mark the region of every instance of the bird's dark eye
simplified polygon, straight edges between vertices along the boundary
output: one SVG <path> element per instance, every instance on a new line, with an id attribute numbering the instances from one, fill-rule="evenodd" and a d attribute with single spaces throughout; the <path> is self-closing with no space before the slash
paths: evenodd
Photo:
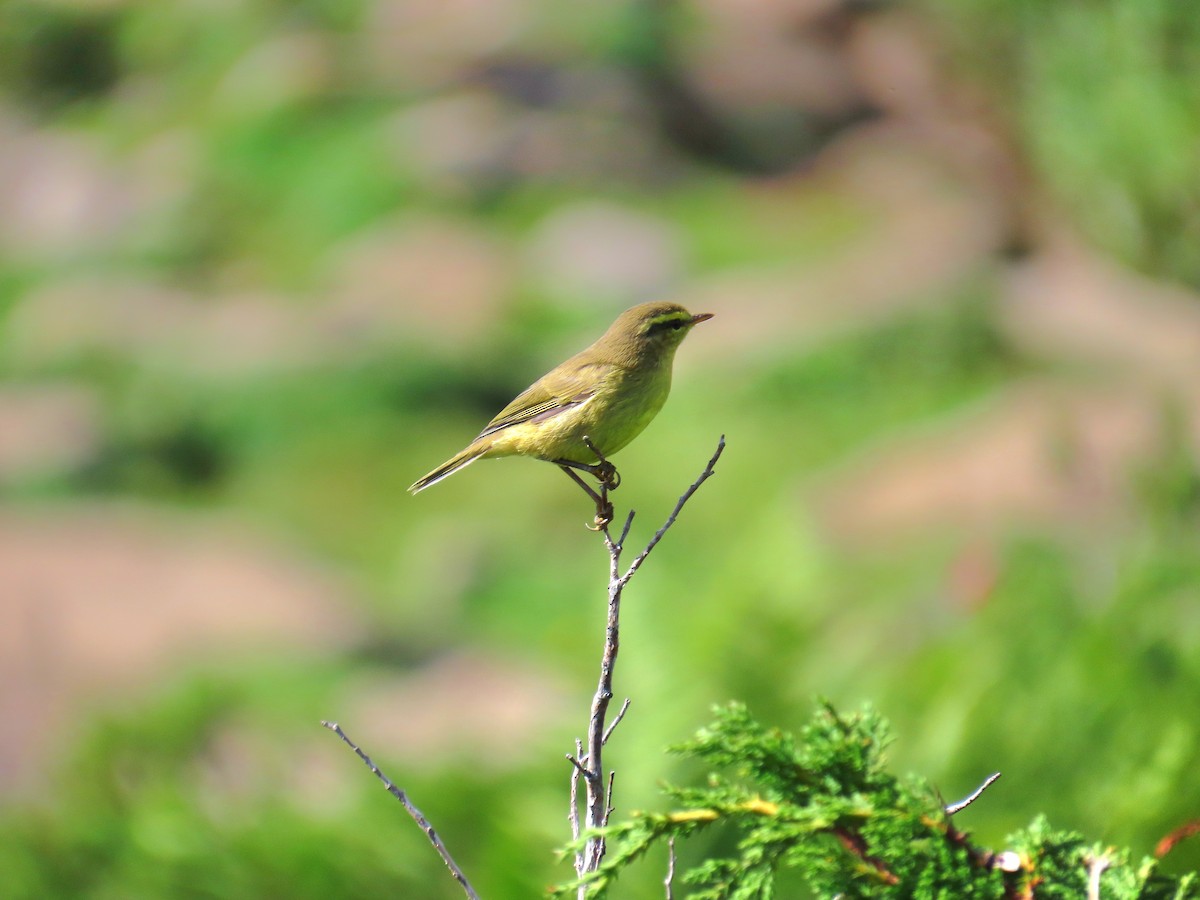
<path id="1" fill-rule="evenodd" d="M 678 319 L 661 319 L 651 323 L 647 330 L 647 334 L 658 334 L 663 333 L 668 329 L 677 331 L 686 324 L 686 320 Z"/>

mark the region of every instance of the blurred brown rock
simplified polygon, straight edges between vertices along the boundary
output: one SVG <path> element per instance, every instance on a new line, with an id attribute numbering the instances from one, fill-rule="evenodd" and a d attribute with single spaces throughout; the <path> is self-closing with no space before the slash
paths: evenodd
<path id="1" fill-rule="evenodd" d="M 341 341 L 431 340 L 458 348 L 491 334 L 511 290 L 514 271 L 510 253 L 504 242 L 479 225 L 456 219 L 417 215 L 392 220 L 355 235 L 332 252 L 330 300 L 317 313 L 322 333 Z"/>
<path id="2" fill-rule="evenodd" d="M 92 246 L 107 246 L 129 225 L 138 209 L 135 176 L 121 165 L 107 160 L 96 142 L 86 136 L 28 127 L 21 119 L 0 108 L 0 247 L 34 259 L 55 258 L 80 252 Z"/>
<path id="3" fill-rule="evenodd" d="M 844 0 L 703 0 L 692 5 L 699 24 L 685 53 L 690 82 L 711 102 L 731 112 L 765 106 L 800 109 L 831 116 L 859 105 L 862 94 L 844 51 L 843 35 L 829 23 L 840 18 Z"/>
<path id="4" fill-rule="evenodd" d="M 1193 390 L 1200 382 L 1200 296 L 1193 290 L 1140 276 L 1117 265 L 1062 233 L 1049 240 L 1041 251 L 1014 269 L 1007 285 L 1002 322 L 1018 344 L 1040 355 L 1055 359 L 1072 359 L 1119 370 L 1129 376 L 1161 384 L 1173 383 Z"/>
<path id="5" fill-rule="evenodd" d="M 473 191 L 486 188 L 492 179 L 509 175 L 507 157 L 518 138 L 518 113 L 500 97 L 490 91 L 473 88 L 445 93 L 401 109 L 389 122 L 388 135 L 398 165 L 402 170 L 414 172 L 422 184 L 449 196 L 470 196 Z"/>
<path id="6" fill-rule="evenodd" d="M 8 351 L 20 364 L 34 368 L 77 358 L 95 352 L 130 359 L 149 368 L 210 377 L 250 374 L 305 364 L 323 358 L 336 343 L 325 339 L 309 312 L 285 296 L 265 293 L 240 293 L 207 298 L 133 274 L 81 276 L 50 282 L 24 296 L 13 309 L 5 338 Z"/>
<path id="7" fill-rule="evenodd" d="M 367 746 L 388 747 L 388 754 L 411 765 L 425 767 L 461 765 L 465 759 L 483 771 L 519 765 L 539 750 L 539 737 L 558 724 L 568 709 L 568 699 L 557 685 L 557 675 L 526 663 L 465 651 L 438 658 L 409 676 L 352 685 L 346 699 L 346 719 L 362 723 L 354 737 Z M 520 740 L 503 738 L 520 735 Z"/>
<path id="8" fill-rule="evenodd" d="M 14 359 L 25 365 L 38 366 L 89 351 L 99 350 L 125 354 L 151 349 L 167 333 L 186 329 L 191 320 L 190 299 L 182 292 L 153 282 L 120 275 L 84 275 L 50 282 L 29 292 L 17 302 L 10 314 L 5 336 L 8 351 Z"/>
<path id="9" fill-rule="evenodd" d="M 988 409 L 938 425 L 919 435 L 891 440 L 832 475 L 817 493 L 818 513 L 834 535 L 858 541 L 894 541 L 905 535 L 929 535 L 946 528 L 987 535 L 1015 524 L 1099 526 L 1103 522 L 1116 522 L 1129 511 L 1130 476 L 1138 464 L 1147 464 L 1159 446 L 1164 426 L 1161 402 L 1128 385 L 1077 387 L 1034 383 L 1007 393 Z M 1200 389 L 1178 399 L 1185 404 L 1191 444 L 1200 454 Z"/>
<path id="10" fill-rule="evenodd" d="M 722 339 L 714 351 L 742 357 L 746 352 L 794 353 L 839 331 L 871 327 L 893 315 L 954 300 L 957 284 L 992 263 L 1006 236 L 1005 213 L 987 184 L 946 168 L 943 157 L 909 132 L 889 125 L 861 126 L 830 144 L 807 173 L 777 180 L 754 189 L 761 195 L 744 206 L 758 230 L 810 214 L 837 223 L 842 232 L 827 253 L 811 254 L 790 265 L 728 268 L 691 279 L 673 294 L 687 308 L 738 311 L 722 321 Z"/>
<path id="11" fill-rule="evenodd" d="M 54 756 L 53 749 L 72 723 L 86 723 L 91 711 L 116 708 L 184 665 L 209 666 L 262 653 L 330 654 L 343 649 L 362 635 L 348 591 L 333 577 L 257 538 L 209 524 L 185 524 L 174 516 L 122 508 L 0 510 L 0 714 L 7 726 L 0 736 L 0 793 L 29 788 Z"/>
<path id="12" fill-rule="evenodd" d="M 89 459 L 98 447 L 100 435 L 100 413 L 98 399 L 94 391 L 77 384 L 40 382 L 29 384 L 0 385 L 0 485 L 13 479 L 68 471 Z"/>
<path id="13" fill-rule="evenodd" d="M 553 296 L 602 298 L 626 306 L 652 298 L 670 288 L 680 275 L 683 267 L 681 247 L 672 222 L 612 202 L 592 201 L 564 206 L 541 221 L 531 236 L 525 257 L 534 280 Z"/>
<path id="14" fill-rule="evenodd" d="M 370 6 L 369 21 L 361 38 L 364 44 L 363 61 L 372 77 L 392 86 L 412 90 L 443 86 L 459 77 L 512 42 L 532 24 L 533 4 L 526 0 L 442 0 L 436 3 L 425 0 L 381 0 Z"/>

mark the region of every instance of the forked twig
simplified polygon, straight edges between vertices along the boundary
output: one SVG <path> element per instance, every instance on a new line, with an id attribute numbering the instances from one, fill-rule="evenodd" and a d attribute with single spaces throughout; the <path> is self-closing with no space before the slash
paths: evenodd
<path id="1" fill-rule="evenodd" d="M 587 754 L 578 758 L 585 766 L 572 772 L 572 786 L 574 792 L 582 773 L 585 789 L 584 810 L 584 829 L 591 830 L 601 828 L 607 823 L 612 804 L 612 776 L 605 785 L 602 757 L 603 747 L 628 708 L 629 700 L 625 702 L 611 724 L 606 727 L 607 712 L 612 698 L 613 673 L 619 649 L 619 625 L 620 603 L 624 588 L 674 523 L 686 503 L 714 472 L 714 468 L 725 448 L 725 438 L 722 434 L 715 451 L 700 475 L 679 499 L 669 517 L 623 573 L 620 567 L 620 558 L 634 518 L 633 510 L 628 515 L 618 538 L 614 541 L 608 522 L 597 525 L 609 555 L 610 571 L 606 628 L 598 685 L 592 701 L 587 736 Z M 589 838 L 575 860 L 576 873 L 580 876 L 598 869 L 606 849 L 603 836 Z M 579 898 L 586 897 L 586 885 L 579 887 Z M 572 807 L 578 796 L 573 792 Z"/>

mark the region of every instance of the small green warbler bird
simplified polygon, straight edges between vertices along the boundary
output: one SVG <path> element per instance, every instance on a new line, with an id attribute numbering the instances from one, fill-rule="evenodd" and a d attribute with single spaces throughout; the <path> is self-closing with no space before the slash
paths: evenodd
<path id="1" fill-rule="evenodd" d="M 597 477 L 604 492 L 619 485 L 619 477 L 608 459 L 638 436 L 662 408 L 670 390 L 674 352 L 693 326 L 710 318 L 712 314 L 693 315 L 676 303 L 651 301 L 626 310 L 596 342 L 541 377 L 503 409 L 466 448 L 413 484 L 408 490 L 414 494 L 444 479 L 478 459 L 519 455 L 556 463 L 597 501 L 598 522 L 612 510 L 603 496 L 593 491 L 573 470 L 580 470 Z"/>

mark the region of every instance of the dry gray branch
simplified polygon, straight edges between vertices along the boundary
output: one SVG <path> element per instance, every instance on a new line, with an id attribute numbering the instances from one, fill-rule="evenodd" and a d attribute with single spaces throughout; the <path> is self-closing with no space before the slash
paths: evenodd
<path id="1" fill-rule="evenodd" d="M 321 724 L 333 732 L 350 747 L 391 794 L 397 799 L 426 835 L 454 877 L 462 887 L 469 900 L 479 900 L 478 896 L 461 869 L 454 860 L 430 822 L 409 799 L 406 793 L 388 778 L 362 749 L 349 738 L 337 723 L 323 720 Z"/>
<path id="2" fill-rule="evenodd" d="M 602 753 L 604 745 L 628 708 L 628 699 L 610 725 L 606 728 L 607 712 L 613 695 L 612 688 L 614 668 L 619 649 L 619 619 L 622 594 L 625 587 L 674 523 L 685 505 L 705 481 L 714 474 L 714 467 L 725 449 L 725 438 L 722 434 L 715 451 L 700 475 L 679 499 L 670 515 L 624 573 L 620 572 L 620 558 L 634 518 L 633 510 L 628 514 L 618 539 L 614 542 L 608 523 L 599 527 L 609 558 L 608 607 L 604 643 L 598 685 L 591 704 L 587 740 L 587 755 L 578 758 L 584 764 L 585 808 L 584 827 L 589 831 L 604 827 L 611 812 L 612 775 L 604 784 Z M 582 852 L 582 861 L 577 856 L 576 869 L 578 875 L 597 870 L 606 850 L 604 838 L 597 836 L 588 839 Z M 572 787 L 576 787 L 580 773 L 577 769 L 572 776 Z M 579 898 L 586 897 L 586 887 L 581 885 Z"/>

